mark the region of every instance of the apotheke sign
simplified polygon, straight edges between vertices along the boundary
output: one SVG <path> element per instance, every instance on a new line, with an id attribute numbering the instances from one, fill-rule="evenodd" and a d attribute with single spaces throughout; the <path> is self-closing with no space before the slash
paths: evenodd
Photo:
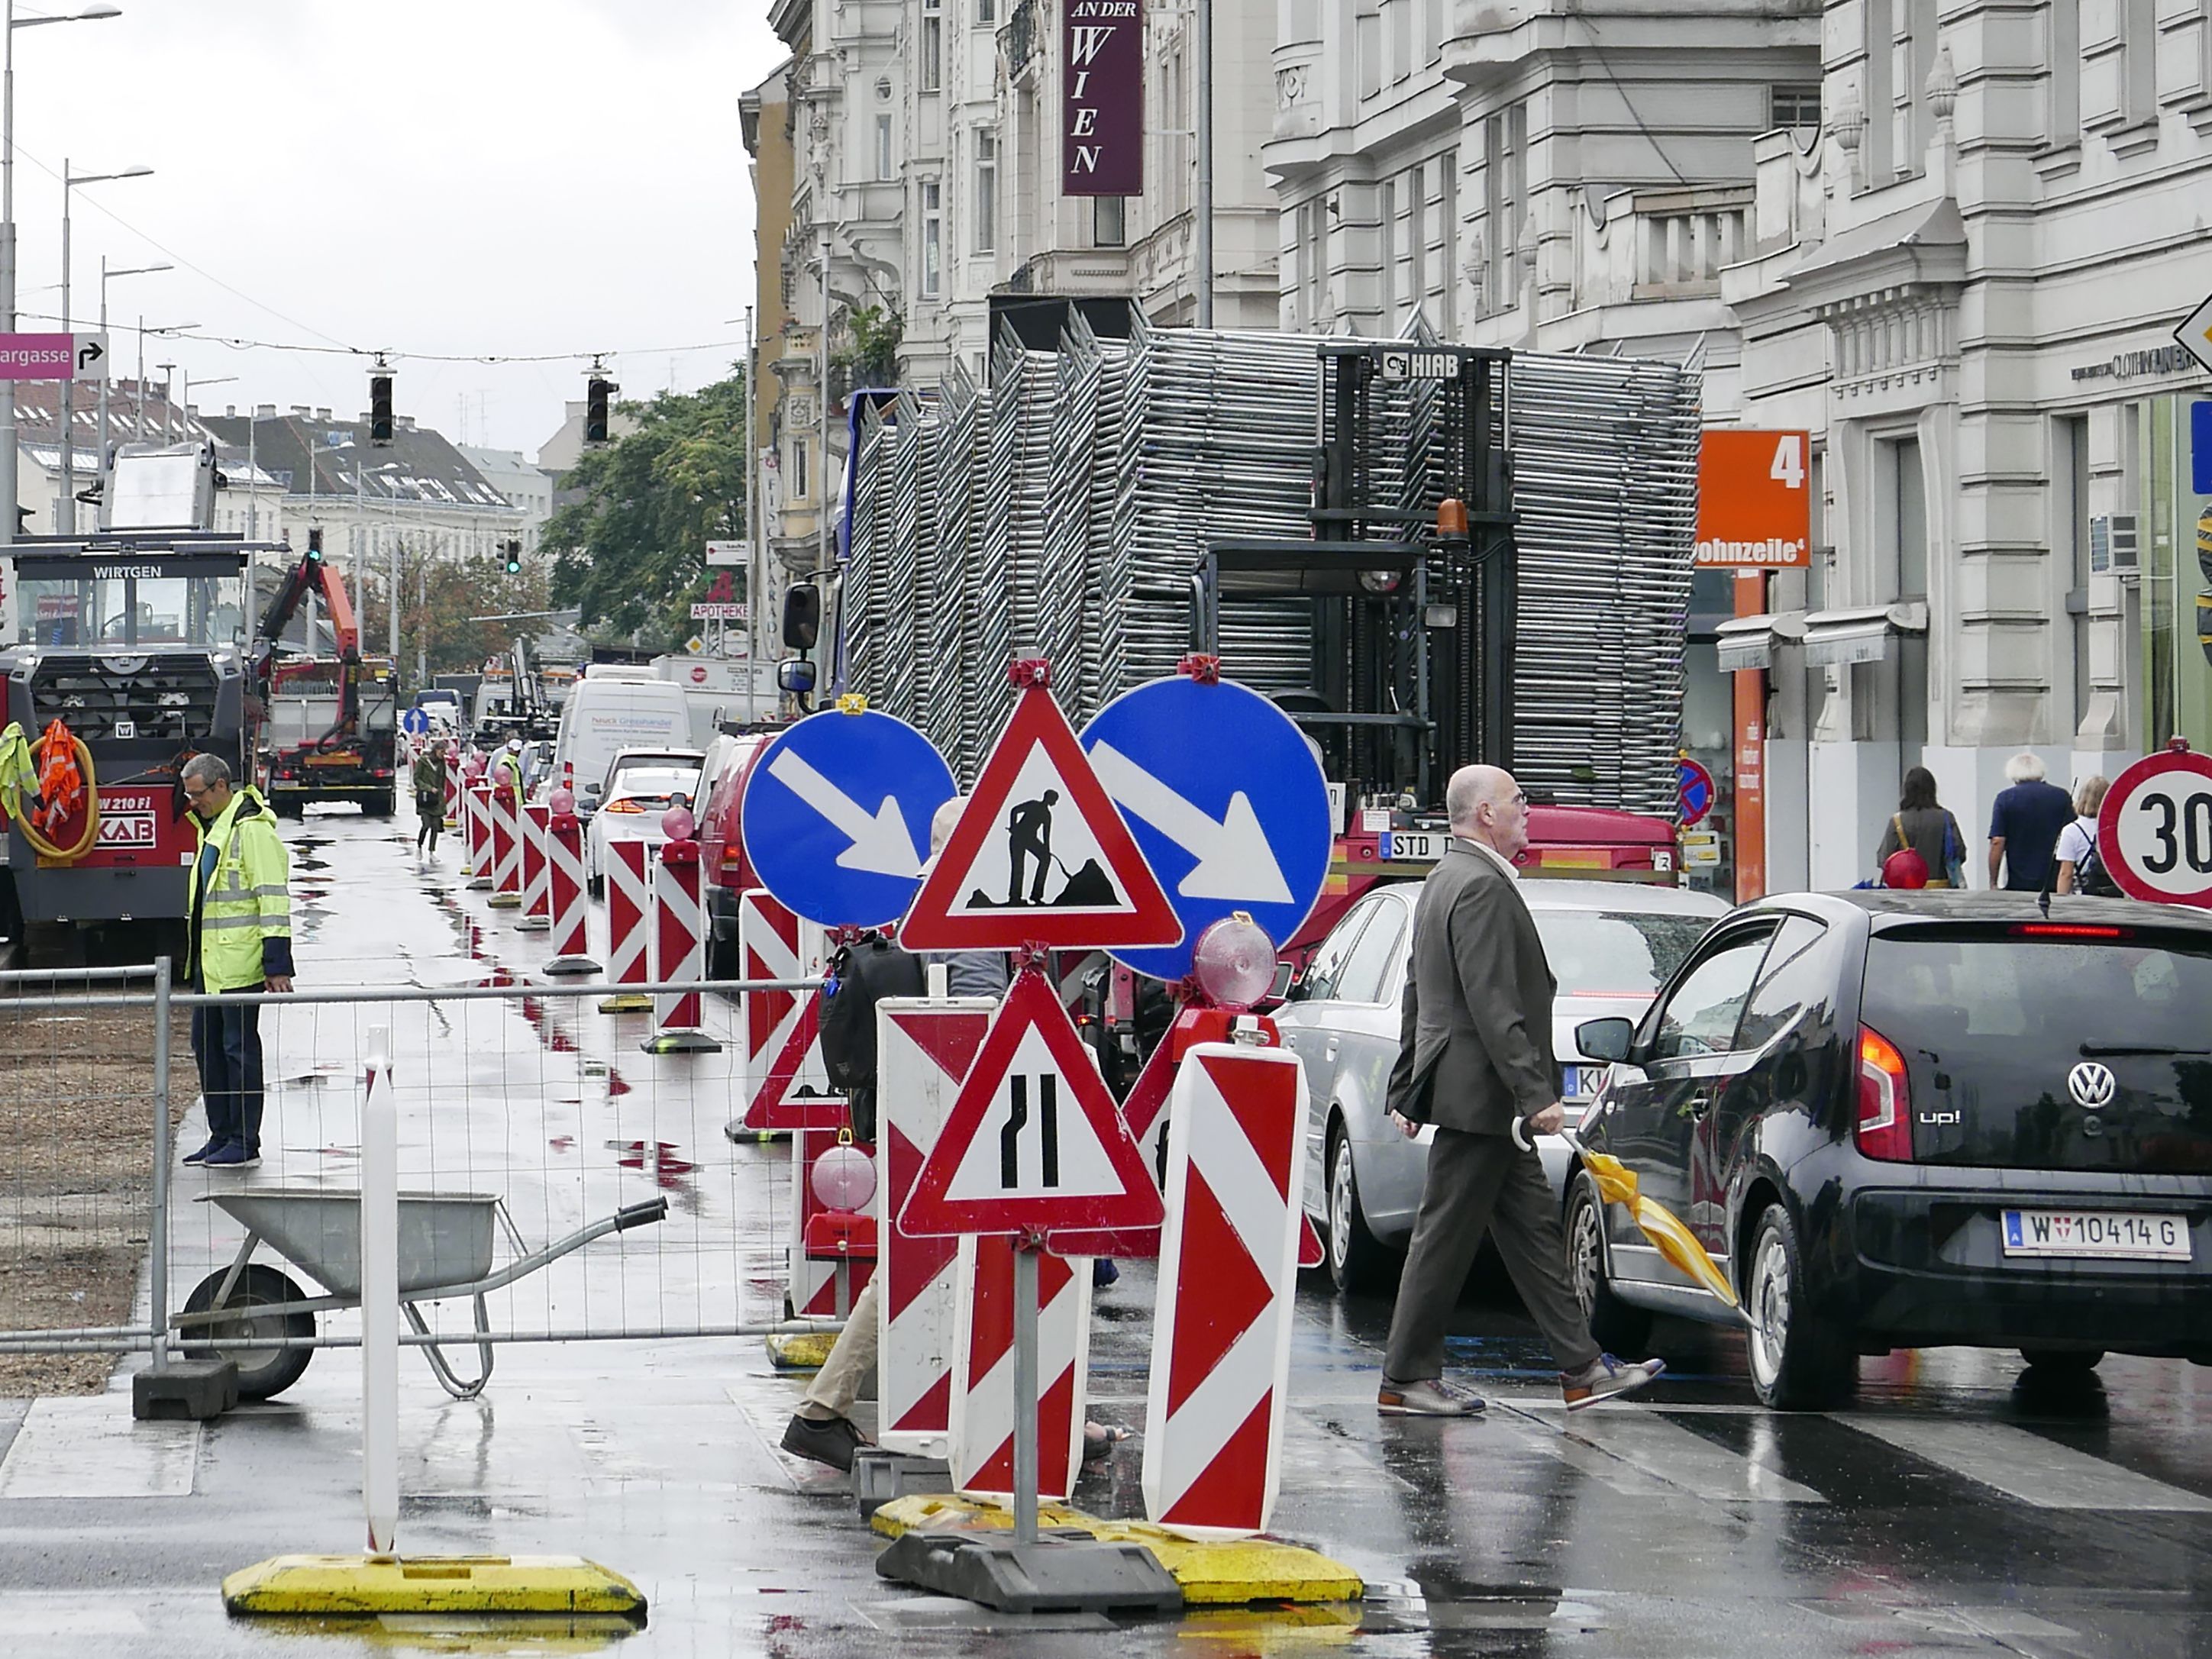
<path id="1" fill-rule="evenodd" d="M 2141 375 L 2159 375 L 2187 372 L 2197 367 L 2195 357 L 2184 347 L 2179 344 L 2115 353 L 2110 359 L 2073 367 L 2069 374 L 2075 382 L 2108 378 L 2124 380 Z"/>

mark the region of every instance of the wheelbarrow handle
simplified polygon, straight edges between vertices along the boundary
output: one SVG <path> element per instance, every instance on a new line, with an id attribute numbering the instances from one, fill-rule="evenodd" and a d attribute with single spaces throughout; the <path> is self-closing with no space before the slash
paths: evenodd
<path id="1" fill-rule="evenodd" d="M 670 1206 L 665 1194 L 619 1210 L 612 1218 L 615 1231 L 625 1231 L 636 1226 L 658 1223 L 665 1218 Z"/>

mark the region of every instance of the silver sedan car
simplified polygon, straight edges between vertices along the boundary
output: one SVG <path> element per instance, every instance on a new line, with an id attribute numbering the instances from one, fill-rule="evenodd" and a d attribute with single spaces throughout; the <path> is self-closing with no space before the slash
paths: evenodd
<path id="1" fill-rule="evenodd" d="M 1329 1271 L 1340 1290 L 1370 1287 L 1387 1278 L 1413 1231 L 1433 1128 L 1409 1140 L 1389 1121 L 1385 1095 L 1399 1044 L 1401 994 L 1409 957 L 1413 908 L 1420 886 L 1408 882 L 1376 888 L 1362 896 L 1322 941 L 1273 1018 L 1307 1071 L 1311 1104 L 1304 1202 L 1328 1239 Z M 1638 1018 L 1708 927 L 1729 908 L 1713 896 L 1664 887 L 1595 881 L 1528 878 L 1521 883 L 1558 982 L 1553 1047 L 1561 1066 L 1559 1092 L 1573 1126 L 1598 1091 L 1606 1067 L 1579 1054 L 1572 1030 L 1585 1020 L 1614 1015 Z M 1562 1191 L 1571 1154 L 1561 1139 L 1541 1137 L 1537 1146 L 1555 1191 Z"/>

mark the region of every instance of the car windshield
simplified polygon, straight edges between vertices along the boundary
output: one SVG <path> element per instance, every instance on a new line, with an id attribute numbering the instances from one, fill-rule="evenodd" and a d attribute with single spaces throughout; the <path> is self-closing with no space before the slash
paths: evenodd
<path id="1" fill-rule="evenodd" d="M 1711 918 L 1699 915 L 1644 912 L 1539 908 L 1533 914 L 1560 995 L 1651 997 L 1666 982 L 1710 926 Z"/>
<path id="2" fill-rule="evenodd" d="M 623 769 L 615 776 L 613 797 L 644 800 L 664 800 L 678 792 L 688 796 L 696 795 L 699 775 L 696 769 L 635 767 Z"/>

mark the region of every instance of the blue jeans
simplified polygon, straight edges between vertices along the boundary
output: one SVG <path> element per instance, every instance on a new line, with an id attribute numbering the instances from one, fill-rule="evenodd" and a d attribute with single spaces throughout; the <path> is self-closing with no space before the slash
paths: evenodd
<path id="1" fill-rule="evenodd" d="M 264 1098 L 264 1060 L 258 1024 L 259 1006 L 247 1003 L 235 1007 L 198 1007 L 192 1012 L 191 1036 L 212 1142 L 237 1142 L 258 1156 Z"/>

